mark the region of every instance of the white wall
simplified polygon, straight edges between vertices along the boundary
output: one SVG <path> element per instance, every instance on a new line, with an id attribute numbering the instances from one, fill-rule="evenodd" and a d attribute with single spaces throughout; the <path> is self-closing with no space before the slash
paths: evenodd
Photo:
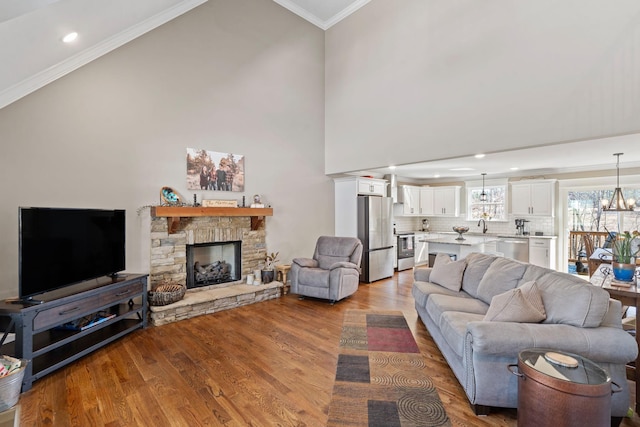
<path id="1" fill-rule="evenodd" d="M 0 206 L 0 297 L 18 295 L 18 206 L 39 206 L 122 208 L 127 210 L 127 271 L 148 272 L 140 240 L 142 222 L 135 211 L 143 205 L 158 204 L 160 187 L 173 186 L 189 202 L 194 192 L 186 190 L 186 147 L 244 154 L 246 163 L 245 193 L 197 192 L 198 197 L 240 199 L 245 195 L 248 203 L 256 192 L 274 208 L 274 216 L 267 219 L 267 250 L 280 252 L 283 263 L 296 256 L 311 256 L 318 235 L 333 233 L 333 182 L 324 175 L 324 32 L 269 0 L 209 1 L 192 11 L 0 110 L 0 174 L 4 186 Z"/>
<path id="2" fill-rule="evenodd" d="M 513 1 L 435 0 L 375 0 L 326 31 L 326 173 L 337 173 L 454 157 L 628 133 L 640 132 L 640 3 L 634 0 L 615 1 L 615 8 L 607 0 L 517 0 Z"/>

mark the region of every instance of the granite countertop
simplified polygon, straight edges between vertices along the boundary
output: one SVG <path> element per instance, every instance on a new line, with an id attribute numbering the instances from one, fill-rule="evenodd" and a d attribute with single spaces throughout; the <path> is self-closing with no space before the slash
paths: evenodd
<path id="1" fill-rule="evenodd" d="M 463 240 L 457 240 L 458 234 L 452 235 L 439 234 L 432 236 L 426 236 L 423 240 L 429 243 L 448 244 L 454 245 L 471 246 L 478 245 L 499 240 L 499 236 L 490 236 L 486 235 L 482 236 L 471 236 L 465 235 Z"/>
<path id="2" fill-rule="evenodd" d="M 505 233 L 488 233 L 484 234 L 480 232 L 469 232 L 464 234 L 464 236 L 467 241 L 471 241 L 471 238 L 477 239 L 471 244 L 475 244 L 496 241 L 505 238 L 520 238 L 555 239 L 558 237 L 554 235 L 546 235 L 538 236 L 530 234 L 531 235 L 521 235 Z M 424 238 L 425 241 L 437 243 L 448 243 L 470 245 L 464 241 L 451 242 L 452 238 L 454 240 L 458 237 L 458 233 L 451 231 L 423 231 L 417 230 L 415 231 L 399 232 L 393 235 L 396 236 L 409 233 L 414 233 L 417 237 Z"/>

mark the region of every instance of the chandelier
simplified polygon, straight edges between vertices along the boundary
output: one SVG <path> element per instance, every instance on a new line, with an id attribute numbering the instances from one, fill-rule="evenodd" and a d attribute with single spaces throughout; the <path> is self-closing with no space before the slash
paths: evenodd
<path id="1" fill-rule="evenodd" d="M 602 206 L 603 211 L 629 211 L 634 209 L 635 205 L 635 200 L 631 198 L 625 201 L 620 185 L 619 180 L 619 157 L 625 153 L 616 153 L 613 155 L 617 157 L 616 165 L 617 179 L 616 187 L 612 196 L 610 200 L 603 199 L 601 200 Z"/>

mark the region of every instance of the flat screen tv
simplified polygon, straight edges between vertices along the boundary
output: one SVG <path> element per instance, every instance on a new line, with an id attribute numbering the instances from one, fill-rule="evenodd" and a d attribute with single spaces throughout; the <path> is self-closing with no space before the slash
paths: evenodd
<path id="1" fill-rule="evenodd" d="M 114 275 L 125 269 L 125 210 L 119 210 L 24 207 L 19 207 L 19 297 L 21 301 L 33 300 L 34 296 L 67 286 L 105 276 Z"/>

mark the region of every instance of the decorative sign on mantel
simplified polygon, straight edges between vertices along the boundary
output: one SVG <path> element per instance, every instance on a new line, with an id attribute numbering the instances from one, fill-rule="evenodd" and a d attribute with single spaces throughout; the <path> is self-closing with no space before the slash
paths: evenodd
<path id="1" fill-rule="evenodd" d="M 203 200 L 202 202 L 202 206 L 205 207 L 230 207 L 235 208 L 238 204 L 236 200 Z"/>

